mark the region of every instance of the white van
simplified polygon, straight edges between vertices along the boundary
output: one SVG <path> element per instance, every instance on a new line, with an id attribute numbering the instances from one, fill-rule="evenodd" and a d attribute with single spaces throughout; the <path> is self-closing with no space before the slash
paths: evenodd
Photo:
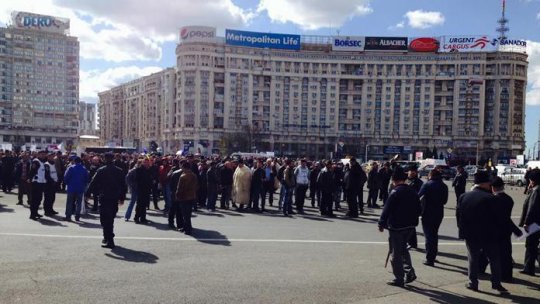
<path id="1" fill-rule="evenodd" d="M 527 164 L 527 168 L 535 169 L 536 168 L 540 168 L 540 161 L 529 161 Z"/>

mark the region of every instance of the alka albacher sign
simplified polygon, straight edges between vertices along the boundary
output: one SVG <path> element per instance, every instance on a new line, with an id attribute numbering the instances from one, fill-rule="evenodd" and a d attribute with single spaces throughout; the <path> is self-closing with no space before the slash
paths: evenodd
<path id="1" fill-rule="evenodd" d="M 13 27 L 25 29 L 33 29 L 37 30 L 53 32 L 62 33 L 69 29 L 70 25 L 69 19 L 37 14 L 25 12 L 13 12 L 12 15 Z"/>

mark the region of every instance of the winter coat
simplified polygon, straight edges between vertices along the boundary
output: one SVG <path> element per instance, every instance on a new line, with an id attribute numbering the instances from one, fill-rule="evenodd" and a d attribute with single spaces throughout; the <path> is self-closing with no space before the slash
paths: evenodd
<path id="1" fill-rule="evenodd" d="M 234 173 L 233 178 L 233 201 L 238 204 L 248 204 L 250 199 L 251 174 L 250 169 L 245 166 L 237 168 Z"/>

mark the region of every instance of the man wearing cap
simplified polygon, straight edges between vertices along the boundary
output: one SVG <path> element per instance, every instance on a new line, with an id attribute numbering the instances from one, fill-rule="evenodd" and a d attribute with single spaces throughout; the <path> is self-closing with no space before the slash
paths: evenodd
<path id="1" fill-rule="evenodd" d="M 522 235 L 522 231 L 514 224 L 511 218 L 512 209 L 514 204 L 513 200 L 509 195 L 504 192 L 504 181 L 499 177 L 495 177 L 492 181 L 491 188 L 495 198 L 495 204 L 496 220 L 499 228 L 498 240 L 501 264 L 501 280 L 504 282 L 512 282 L 513 278 L 512 269 L 513 269 L 512 248 L 511 238 L 512 232 L 519 237 Z M 480 272 L 484 273 L 488 263 L 488 261 L 485 255 L 481 255 Z"/>
<path id="2" fill-rule="evenodd" d="M 424 265 L 429 266 L 433 266 L 438 252 L 438 232 L 444 216 L 444 206 L 447 202 L 448 198 L 448 188 L 442 179 L 441 171 L 433 169 L 429 174 L 429 181 L 423 184 L 418 194 L 422 201 L 422 226 L 426 242 L 426 260 L 424 261 Z"/>
<path id="3" fill-rule="evenodd" d="M 383 232 L 386 228 L 389 232 L 389 244 L 392 256 L 391 263 L 393 272 L 395 279 L 387 284 L 394 286 L 403 287 L 405 283 L 412 283 L 416 278 L 415 271 L 412 265 L 411 257 L 407 248 L 407 242 L 414 232 L 414 228 L 418 225 L 418 220 L 421 210 L 418 194 L 411 187 L 406 184 L 407 174 L 400 168 L 396 168 L 391 177 L 394 188 L 389 195 L 379 220 L 378 225 L 379 231 Z"/>
<path id="4" fill-rule="evenodd" d="M 529 179 L 530 177 L 529 193 L 524 204 L 519 226 L 524 228 L 528 233 L 529 226 L 535 223 L 540 225 L 540 169 L 534 169 L 530 171 Z M 535 275 L 535 265 L 538 258 L 538 248 L 540 240 L 540 231 L 526 237 L 525 247 L 526 247 L 524 266 L 523 270 L 520 273 L 533 276 Z"/>
<path id="5" fill-rule="evenodd" d="M 460 239 L 465 239 L 468 255 L 468 275 L 469 281 L 466 285 L 466 288 L 474 291 L 478 291 L 478 276 L 480 268 L 480 255 L 482 251 L 490 260 L 492 289 L 496 290 L 503 294 L 509 293 L 501 284 L 501 269 L 497 235 L 499 228 L 496 219 L 495 206 L 496 202 L 494 197 L 491 193 L 491 186 L 489 173 L 486 171 L 478 171 L 474 176 L 474 186 L 472 191 L 464 193 L 459 199 L 457 203 L 456 216 Z"/>
<path id="6" fill-rule="evenodd" d="M 113 165 L 114 155 L 111 153 L 105 153 L 105 166 L 99 168 L 92 179 L 85 195 L 88 196 L 92 193 L 99 192 L 100 208 L 100 220 L 103 231 L 104 238 L 102 242 L 102 247 L 111 249 L 115 247 L 113 230 L 114 226 L 114 219 L 118 210 L 118 206 L 123 204 L 127 190 L 126 184 L 124 180 L 123 170 Z"/>
<path id="7" fill-rule="evenodd" d="M 65 215 L 65 221 L 71 221 L 71 217 L 74 212 L 75 214 L 75 220 L 79 221 L 84 193 L 88 182 L 89 176 L 88 172 L 84 166 L 82 165 L 82 161 L 80 157 L 75 157 L 74 161 L 74 165 L 68 167 L 65 173 L 63 180 L 67 187 L 67 195 Z"/>

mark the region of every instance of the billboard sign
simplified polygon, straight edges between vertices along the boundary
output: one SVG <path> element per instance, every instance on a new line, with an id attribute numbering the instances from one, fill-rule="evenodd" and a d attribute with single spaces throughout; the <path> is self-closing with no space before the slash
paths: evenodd
<path id="1" fill-rule="evenodd" d="M 55 17 L 51 16 L 37 14 L 26 12 L 12 12 L 12 27 L 24 29 L 31 29 L 50 32 L 61 33 L 65 33 L 70 27 L 70 20 L 66 18 Z"/>
<path id="2" fill-rule="evenodd" d="M 404 151 L 402 146 L 383 146 L 383 153 L 386 154 L 402 154 L 403 152 Z"/>
<path id="3" fill-rule="evenodd" d="M 212 27 L 204 26 L 188 26 L 180 28 L 180 42 L 212 42 L 216 36 L 216 28 Z"/>
<path id="4" fill-rule="evenodd" d="M 300 35 L 284 34 L 263 33 L 255 32 L 234 30 L 226 29 L 225 37 L 226 39 L 226 44 L 230 45 L 239 46 L 262 48 L 296 50 L 300 50 Z"/>
<path id="5" fill-rule="evenodd" d="M 439 40 L 435 38 L 427 37 L 424 37 L 420 38 L 414 38 L 410 41 L 409 46 L 409 51 L 420 52 L 436 52 L 439 50 L 440 44 Z"/>
<path id="6" fill-rule="evenodd" d="M 365 45 L 364 50 L 379 51 L 402 51 L 406 52 L 408 49 L 408 37 L 365 37 Z"/>
<path id="7" fill-rule="evenodd" d="M 485 35 L 479 36 L 472 35 L 470 36 L 444 36 L 440 47 L 438 52 L 493 52 L 497 50 L 498 43 L 494 40 Z"/>
<path id="8" fill-rule="evenodd" d="M 364 49 L 365 41 L 365 37 L 355 36 L 337 36 L 332 38 L 332 50 L 335 51 L 363 51 Z"/>
<path id="9" fill-rule="evenodd" d="M 493 39 L 493 44 L 498 44 L 498 51 L 502 51 L 526 52 L 527 42 L 526 40 L 518 39 L 512 39 L 508 38 L 506 39 Z"/>

